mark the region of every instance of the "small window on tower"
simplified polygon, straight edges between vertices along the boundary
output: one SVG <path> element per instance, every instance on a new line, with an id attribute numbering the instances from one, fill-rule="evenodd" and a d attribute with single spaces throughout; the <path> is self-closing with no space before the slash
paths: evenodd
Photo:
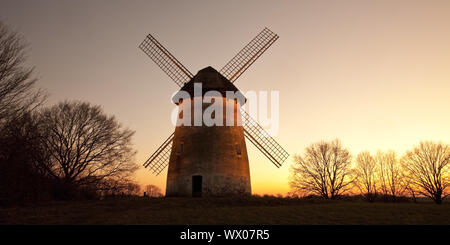
<path id="1" fill-rule="evenodd" d="M 236 144 L 236 151 L 237 155 L 241 156 L 239 155 L 241 155 L 241 149 L 239 144 Z"/>

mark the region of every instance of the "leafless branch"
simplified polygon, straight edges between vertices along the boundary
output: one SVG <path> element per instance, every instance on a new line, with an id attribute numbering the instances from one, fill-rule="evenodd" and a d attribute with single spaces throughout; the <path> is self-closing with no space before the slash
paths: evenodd
<path id="1" fill-rule="evenodd" d="M 291 173 L 290 186 L 294 191 L 309 194 L 313 194 L 321 196 L 325 198 L 334 198 L 342 194 L 348 190 L 352 181 L 350 174 L 351 174 L 351 156 L 348 150 L 343 148 L 339 140 L 335 140 L 331 142 L 321 142 L 313 144 L 306 148 L 304 156 L 295 156 L 295 163 L 291 169 Z"/>

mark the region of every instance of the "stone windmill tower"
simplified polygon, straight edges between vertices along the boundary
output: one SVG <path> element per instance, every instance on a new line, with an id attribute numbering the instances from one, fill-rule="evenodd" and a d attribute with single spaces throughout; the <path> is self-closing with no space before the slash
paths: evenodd
<path id="1" fill-rule="evenodd" d="M 179 115 L 176 129 L 143 165 L 157 175 L 168 166 L 166 196 L 217 196 L 243 194 L 251 194 L 249 163 L 245 138 L 255 145 L 266 157 L 278 167 L 288 158 L 289 154 L 254 120 L 241 107 L 246 100 L 234 85 L 235 80 L 246 70 L 277 40 L 279 36 L 265 28 L 252 40 L 232 59 L 219 72 L 210 66 L 199 71 L 195 76 L 189 71 L 166 49 L 150 33 L 139 46 L 181 89 L 172 99 L 179 108 Z M 207 96 L 210 101 L 222 100 L 223 108 L 221 115 L 213 115 L 221 120 L 224 126 L 208 125 L 203 121 L 195 125 L 195 105 L 200 108 L 201 116 L 210 104 L 203 101 Z M 238 96 L 233 99 L 226 96 L 229 91 Z M 188 120 L 181 124 L 182 117 Z M 189 111 L 191 115 L 182 115 Z M 231 114 L 224 113 L 228 111 L 235 112 Z M 195 89 L 201 87 L 200 91 Z"/>

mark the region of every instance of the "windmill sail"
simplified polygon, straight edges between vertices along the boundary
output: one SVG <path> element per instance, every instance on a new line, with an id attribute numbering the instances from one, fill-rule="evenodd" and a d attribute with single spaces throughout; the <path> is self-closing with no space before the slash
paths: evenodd
<path id="1" fill-rule="evenodd" d="M 150 157 L 143 165 L 145 168 L 149 167 L 149 170 L 153 172 L 154 174 L 158 175 L 168 166 L 170 158 L 170 154 L 171 152 L 174 133 L 172 133 L 164 142 Z"/>
<path id="2" fill-rule="evenodd" d="M 220 70 L 220 73 L 227 78 L 230 82 L 235 83 L 233 82 L 243 74 L 265 51 L 277 40 L 279 36 L 267 28 L 265 28 L 253 39 L 233 58 Z"/>
<path id="3" fill-rule="evenodd" d="M 233 83 L 278 39 L 278 35 L 274 33 L 267 28 L 265 28 L 253 39 L 232 59 L 220 70 L 220 73 L 232 83 Z M 194 77 L 192 73 L 188 70 L 163 46 L 151 35 L 149 34 L 138 47 L 151 58 L 179 87 L 182 87 Z M 242 109 L 241 110 L 244 133 L 241 137 L 245 137 L 255 145 L 275 166 L 280 167 L 289 156 L 289 155 L 263 128 Z M 150 157 L 143 165 L 151 170 L 154 174 L 159 175 L 169 164 L 173 144 L 174 134 L 173 132 L 164 142 Z"/>
<path id="4" fill-rule="evenodd" d="M 248 113 L 241 107 L 241 112 L 243 120 L 242 124 L 244 129 L 245 137 L 257 147 L 275 166 L 280 167 L 283 163 L 289 156 L 289 154 L 256 122 L 256 120 L 252 119 Z"/>
<path id="5" fill-rule="evenodd" d="M 163 46 L 162 46 L 150 33 L 138 47 L 145 53 L 166 73 L 177 85 L 181 87 L 190 80 L 194 75 L 188 70 Z"/>

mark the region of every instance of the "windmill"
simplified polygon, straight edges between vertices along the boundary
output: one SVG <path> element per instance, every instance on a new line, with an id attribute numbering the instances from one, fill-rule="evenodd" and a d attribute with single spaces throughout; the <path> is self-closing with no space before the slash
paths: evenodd
<path id="1" fill-rule="evenodd" d="M 207 67 L 199 71 L 195 76 L 184 66 L 163 46 L 150 33 L 138 47 L 153 60 L 180 88 L 177 94 L 183 92 L 190 94 L 192 103 L 187 103 L 176 95 L 171 99 L 179 106 L 179 112 L 185 111 L 183 107 L 193 105 L 198 96 L 193 93 L 195 84 L 202 84 L 201 98 L 207 91 L 220 91 L 223 92 L 213 99 L 224 100 L 226 107 L 231 105 L 231 110 L 235 111 L 235 118 L 243 123 L 230 126 L 187 126 L 183 125 L 175 127 L 175 132 L 171 134 L 143 165 L 158 176 L 168 165 L 166 196 L 218 196 L 232 194 L 251 194 L 249 163 L 245 138 L 249 141 L 278 168 L 290 155 L 241 107 L 246 101 L 231 100 L 226 98 L 224 91 L 240 92 L 233 84 L 279 37 L 266 27 L 252 40 L 218 72 L 213 67 Z M 203 111 L 208 103 L 202 103 Z"/>

